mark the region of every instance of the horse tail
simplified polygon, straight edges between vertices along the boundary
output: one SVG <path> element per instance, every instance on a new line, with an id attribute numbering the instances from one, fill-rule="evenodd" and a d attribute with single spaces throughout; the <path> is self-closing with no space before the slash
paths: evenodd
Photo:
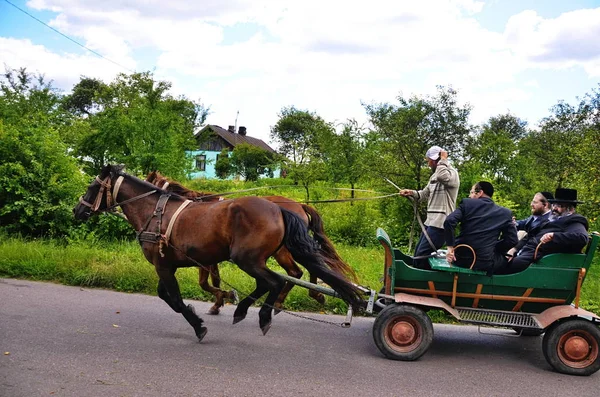
<path id="1" fill-rule="evenodd" d="M 280 207 L 285 226 L 285 234 L 283 243 L 292 255 L 295 260 L 307 269 L 310 273 L 315 275 L 334 289 L 340 296 L 344 300 L 356 309 L 362 306 L 364 302 L 359 289 L 349 281 L 341 274 L 335 272 L 327 266 L 323 257 L 319 252 L 314 240 L 309 236 L 307 228 L 303 221 L 295 214 L 283 208 Z"/>
<path id="2" fill-rule="evenodd" d="M 334 246 L 325 233 L 321 216 L 315 209 L 305 204 L 301 204 L 309 219 L 308 229 L 312 231 L 314 239 L 319 243 L 319 250 L 326 264 L 333 270 L 344 275 L 352 281 L 358 284 L 358 278 L 355 272 L 338 254 Z"/>

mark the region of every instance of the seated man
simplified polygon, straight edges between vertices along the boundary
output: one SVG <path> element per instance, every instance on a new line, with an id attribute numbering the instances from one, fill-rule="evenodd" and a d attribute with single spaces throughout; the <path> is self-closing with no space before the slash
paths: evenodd
<path id="1" fill-rule="evenodd" d="M 509 263 L 503 274 L 514 273 L 519 272 L 525 269 L 534 261 L 534 257 L 537 246 L 541 243 L 535 260 L 538 260 L 545 255 L 552 253 L 580 253 L 586 245 L 588 241 L 588 222 L 586 218 L 575 212 L 576 205 L 583 202 L 577 200 L 577 191 L 574 189 L 568 189 L 560 188 L 556 190 L 554 199 L 550 201 L 552 205 L 552 211 L 554 218 L 542 226 L 538 232 L 533 238 L 529 238 L 524 246 Z"/>
<path id="2" fill-rule="evenodd" d="M 448 249 L 446 257 L 448 262 L 456 262 L 456 265 L 463 267 L 470 267 L 473 259 L 471 251 L 466 249 L 455 252 L 454 247 L 460 244 L 465 244 L 473 248 L 477 257 L 473 269 L 484 270 L 491 274 L 498 266 L 503 266 L 506 261 L 505 253 L 517 243 L 517 234 L 510 210 L 495 204 L 491 198 L 494 192 L 492 184 L 488 182 L 482 181 L 477 183 L 472 187 L 469 198 L 463 200 L 457 209 L 449 215 L 444 223 L 445 238 Z M 461 231 L 459 236 L 455 238 L 455 230 L 459 222 Z"/>
<path id="3" fill-rule="evenodd" d="M 516 221 L 516 225 L 518 233 L 524 233 L 524 237 L 519 237 L 519 241 L 515 247 L 508 251 L 509 255 L 514 256 L 517 252 L 523 248 L 527 241 L 528 236 L 529 237 L 533 238 L 544 224 L 550 220 L 552 211 L 550 202 L 548 200 L 555 199 L 551 192 L 537 192 L 534 196 L 531 202 L 531 216 L 522 220 Z"/>

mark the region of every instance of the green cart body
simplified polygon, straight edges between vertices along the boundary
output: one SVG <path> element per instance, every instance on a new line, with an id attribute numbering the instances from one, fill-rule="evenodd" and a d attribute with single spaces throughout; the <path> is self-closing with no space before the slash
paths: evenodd
<path id="1" fill-rule="evenodd" d="M 409 257 L 393 246 L 386 232 L 380 227 L 377 231 L 377 238 L 385 249 L 384 284 L 378 305 L 384 308 L 375 321 L 373 333 L 377 346 L 388 358 L 411 361 L 418 358 L 428 349 L 433 337 L 433 327 L 425 312 L 431 309 L 442 309 L 461 322 L 511 328 L 523 335 L 540 335 L 545 332 L 542 347 L 547 360 L 559 372 L 580 375 L 589 375 L 600 369 L 600 317 L 579 307 L 580 292 L 600 241 L 600 235 L 593 232 L 585 252 L 581 254 L 551 254 L 530 265 L 526 270 L 515 274 L 489 276 L 485 272 L 452 266 L 443 258 L 429 258 L 432 270 L 424 270 L 411 267 L 407 263 L 412 263 Z"/>

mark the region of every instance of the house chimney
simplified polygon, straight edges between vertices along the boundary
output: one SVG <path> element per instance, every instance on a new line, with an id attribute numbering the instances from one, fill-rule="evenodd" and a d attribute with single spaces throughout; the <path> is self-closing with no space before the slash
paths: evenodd
<path id="1" fill-rule="evenodd" d="M 228 131 L 232 133 L 235 133 L 235 126 L 231 125 L 228 126 Z"/>
<path id="2" fill-rule="evenodd" d="M 246 134 L 246 127 L 244 126 L 240 126 L 238 132 L 240 135 L 245 136 Z"/>

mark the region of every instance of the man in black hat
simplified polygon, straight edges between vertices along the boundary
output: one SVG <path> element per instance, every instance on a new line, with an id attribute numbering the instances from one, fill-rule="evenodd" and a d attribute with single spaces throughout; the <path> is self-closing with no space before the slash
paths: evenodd
<path id="1" fill-rule="evenodd" d="M 576 205 L 583 202 L 577 200 L 577 191 L 573 189 L 557 188 L 555 194 L 555 199 L 549 200 L 552 205 L 552 212 L 554 219 L 546 223 L 533 238 L 529 238 L 526 244 L 508 264 L 508 266 L 499 274 L 506 274 L 519 272 L 527 268 L 534 260 L 538 260 L 545 255 L 552 253 L 580 253 L 588 241 L 588 222 L 586 218 L 575 212 Z M 542 243 L 535 258 L 536 247 Z"/>

